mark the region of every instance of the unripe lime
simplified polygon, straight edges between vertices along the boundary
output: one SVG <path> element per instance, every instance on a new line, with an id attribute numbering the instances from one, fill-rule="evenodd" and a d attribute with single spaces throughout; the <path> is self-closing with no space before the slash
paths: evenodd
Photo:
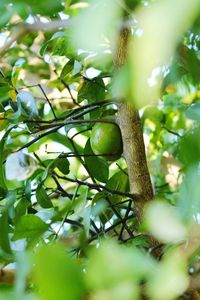
<path id="1" fill-rule="evenodd" d="M 93 152 L 98 155 L 102 155 L 105 159 L 113 161 L 114 160 L 118 159 L 121 155 L 123 151 L 122 139 L 120 130 L 118 126 L 114 124 L 110 123 L 96 123 L 93 128 L 92 130 L 91 137 L 90 141 Z"/>

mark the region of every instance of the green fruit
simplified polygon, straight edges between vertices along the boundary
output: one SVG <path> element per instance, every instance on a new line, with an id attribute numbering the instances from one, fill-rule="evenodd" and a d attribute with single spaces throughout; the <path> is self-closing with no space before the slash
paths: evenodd
<path id="1" fill-rule="evenodd" d="M 114 124 L 110 123 L 96 123 L 93 128 L 92 130 L 91 137 L 90 141 L 93 152 L 98 155 L 102 155 L 105 159 L 112 161 L 117 160 L 121 155 L 123 151 L 122 139 L 120 130 L 118 126 Z"/>

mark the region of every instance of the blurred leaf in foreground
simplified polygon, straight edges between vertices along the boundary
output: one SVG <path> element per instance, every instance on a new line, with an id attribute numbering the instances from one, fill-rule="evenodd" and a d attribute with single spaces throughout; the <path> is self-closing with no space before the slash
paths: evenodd
<path id="1" fill-rule="evenodd" d="M 90 254 L 90 259 L 88 262 L 86 276 L 86 281 L 89 288 L 93 291 L 95 291 L 95 295 L 94 299 L 102 299 L 115 300 L 121 299 L 125 300 L 134 299 L 138 299 L 138 290 L 137 283 L 145 277 L 148 276 L 149 272 L 154 266 L 154 261 L 149 257 L 140 251 L 136 248 L 126 248 L 117 244 L 117 243 L 113 241 L 102 241 L 98 249 L 94 249 Z"/>
<path id="2" fill-rule="evenodd" d="M 182 184 L 180 188 L 180 194 L 178 202 L 178 207 L 184 219 L 185 220 L 189 222 L 193 222 L 195 217 L 199 219 L 200 209 L 200 204 L 199 200 L 200 190 L 200 173 L 199 166 L 197 165 L 192 165 L 187 171 Z"/>
<path id="3" fill-rule="evenodd" d="M 169 65 L 174 51 L 181 36 L 192 24 L 197 16 L 200 7 L 198 0 L 176 0 L 160 0 L 146 6 L 139 8 L 136 14 L 137 29 L 136 29 L 134 38 L 130 45 L 130 61 L 132 65 L 131 72 L 132 82 L 130 86 L 132 97 L 137 105 L 141 106 L 158 100 L 160 95 L 160 90 L 165 66 Z"/>
<path id="4" fill-rule="evenodd" d="M 187 289 L 189 281 L 187 273 L 187 265 L 184 256 L 180 255 L 178 250 L 168 251 L 168 252 L 163 259 L 157 266 L 152 273 L 152 276 L 149 277 L 149 281 L 147 285 L 147 291 L 151 299 L 156 300 L 171 300 L 175 299 L 183 293 Z"/>
<path id="5" fill-rule="evenodd" d="M 39 293 L 42 300 L 56 300 L 54 299 L 64 300 L 68 299 L 73 300 L 80 300 L 84 290 L 83 277 L 80 268 L 76 264 L 74 260 L 66 253 L 66 250 L 56 245 L 52 245 L 50 246 L 44 246 L 37 251 L 35 258 L 35 282 L 39 289 Z"/>
<path id="6" fill-rule="evenodd" d="M 74 22 L 73 29 L 72 28 L 73 34 L 74 43 L 78 49 L 79 48 L 86 50 L 99 52 L 99 51 L 104 48 L 107 42 L 106 38 L 110 38 L 111 41 L 115 40 L 116 34 L 116 29 L 118 18 L 120 14 L 120 6 L 117 1 L 112 1 L 102 0 L 100 1 L 94 0 L 89 1 L 89 6 L 83 9 L 77 18 Z"/>
<path id="7" fill-rule="evenodd" d="M 149 204 L 146 208 L 145 215 L 145 221 L 149 231 L 154 235 L 154 237 L 160 241 L 165 243 L 176 242 L 185 238 L 186 232 L 186 230 L 183 224 L 181 223 L 180 218 L 177 212 L 174 207 L 173 207 L 169 204 L 165 202 L 154 201 Z"/>

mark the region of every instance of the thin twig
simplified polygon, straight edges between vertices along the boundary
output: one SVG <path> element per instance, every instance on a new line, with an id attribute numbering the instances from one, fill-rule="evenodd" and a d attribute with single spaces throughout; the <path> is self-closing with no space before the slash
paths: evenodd
<path id="1" fill-rule="evenodd" d="M 57 132 L 57 130 L 58 130 L 63 126 L 58 126 L 54 128 L 41 134 L 32 140 L 21 147 L 15 151 L 13 153 L 21 151 L 23 149 L 27 148 L 38 141 L 42 138 L 45 137 L 50 134 L 53 133 Z"/>
<path id="2" fill-rule="evenodd" d="M 81 106 L 76 100 L 73 95 L 69 86 L 58 74 L 57 70 L 55 69 L 54 68 L 54 72 L 57 76 L 60 81 L 63 85 L 68 91 L 71 98 L 74 104 L 80 107 Z"/>
<path id="3" fill-rule="evenodd" d="M 110 207 L 115 215 L 121 220 L 123 220 L 123 217 L 122 219 L 121 215 L 113 204 L 110 200 L 109 197 L 106 197 L 106 201 L 109 203 Z M 130 236 L 132 236 L 132 233 L 129 228 L 126 224 L 125 222 L 125 227 Z"/>
<path id="4" fill-rule="evenodd" d="M 71 23 L 70 20 L 63 20 L 57 19 L 59 20 L 53 20 L 49 22 L 45 23 L 41 22 L 42 21 L 37 21 L 32 24 L 29 24 L 24 22 L 20 23 L 17 25 L 15 25 L 13 32 L 11 32 L 5 44 L 0 49 L 0 57 L 4 57 L 3 56 L 6 52 L 13 44 L 13 43 L 18 41 L 29 32 L 38 31 L 42 30 L 43 31 L 52 31 L 60 28 L 64 28 L 69 27 L 70 23 Z"/>
<path id="5" fill-rule="evenodd" d="M 60 127 L 60 128 L 67 125 L 74 124 L 78 124 L 101 123 L 110 123 L 115 125 L 118 126 L 115 120 L 109 119 L 91 119 L 85 120 L 80 119 L 78 120 L 67 120 L 61 123 L 51 124 L 49 124 L 41 126 L 40 127 L 39 129 L 31 133 L 36 133 L 40 131 L 50 129 L 48 128 Z M 30 123 L 33 121 L 27 120 L 29 121 L 24 121 L 24 123 Z"/>
<path id="6" fill-rule="evenodd" d="M 117 167 L 127 176 L 128 176 L 128 173 L 117 163 L 116 162 Z"/>
<path id="7" fill-rule="evenodd" d="M 49 105 L 55 119 L 57 119 L 57 117 L 54 110 L 52 105 L 45 92 L 41 85 L 42 84 L 38 84 L 38 86 L 41 90 L 43 94 Z"/>
<path id="8" fill-rule="evenodd" d="M 135 217 L 135 213 L 131 214 L 133 215 L 128 216 L 128 217 L 121 220 L 120 220 L 112 225 L 106 229 L 101 231 L 97 234 L 88 240 L 88 243 L 90 243 L 96 239 L 100 236 L 105 233 L 107 233 L 112 230 L 116 227 L 122 223 Z"/>
<path id="9" fill-rule="evenodd" d="M 170 133 L 176 136 L 180 137 L 182 136 L 178 133 L 169 129 L 164 126 L 161 127 Z"/>
<path id="10" fill-rule="evenodd" d="M 126 212 L 124 220 L 125 219 L 128 217 L 128 216 L 131 210 L 132 202 L 132 200 L 129 200 L 129 202 Z M 126 227 L 126 221 L 124 221 L 118 238 L 120 240 L 122 240 L 123 232 Z M 129 229 L 129 233 L 130 231 L 131 233 L 130 237 L 133 237 L 133 235 L 131 231 Z"/>
<path id="11" fill-rule="evenodd" d="M 76 109 L 74 109 L 67 114 L 67 115 L 57 118 L 57 121 L 65 120 L 70 119 L 70 120 L 79 118 L 88 113 L 92 111 L 100 108 L 106 105 L 109 105 L 114 103 L 114 101 L 112 100 L 106 100 L 104 101 L 91 103 L 84 106 L 82 106 Z M 53 120 L 26 120 L 26 123 L 35 123 L 39 124 L 41 123 L 50 124 L 56 121 L 54 120 L 56 119 L 51 119 Z M 81 112 L 76 115 L 77 111 L 78 113 L 80 110 Z M 75 116 L 72 115 L 76 114 L 75 115 Z"/>
<path id="12" fill-rule="evenodd" d="M 83 157 L 79 156 L 79 153 L 77 149 L 73 140 L 73 138 L 68 138 L 73 148 L 76 155 L 76 156 L 87 172 L 88 174 L 91 178 L 94 184 L 95 182 L 96 184 L 96 181 L 93 175 L 90 171 L 90 170 L 85 162 L 82 158 Z"/>
<path id="13" fill-rule="evenodd" d="M 134 199 L 134 195 L 129 193 L 119 191 L 111 189 L 101 184 L 95 184 L 79 180 L 80 179 L 73 179 L 65 176 L 61 176 L 57 174 L 56 176 L 61 179 L 72 182 L 87 186 L 92 189 L 100 191 L 104 190 L 111 194 L 114 194 L 123 196 L 128 197 L 132 199 Z"/>

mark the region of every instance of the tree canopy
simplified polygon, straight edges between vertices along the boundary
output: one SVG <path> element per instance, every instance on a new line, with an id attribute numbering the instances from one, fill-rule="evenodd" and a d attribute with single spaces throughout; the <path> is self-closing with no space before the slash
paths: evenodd
<path id="1" fill-rule="evenodd" d="M 131 300 L 148 299 L 153 300 L 200 299 L 199 261 L 200 231 L 200 176 L 199 172 L 200 152 L 200 4 L 198 0 L 114 0 L 64 0 L 1 0 L 0 5 L 0 233 L 0 299 L 39 300 Z"/>

